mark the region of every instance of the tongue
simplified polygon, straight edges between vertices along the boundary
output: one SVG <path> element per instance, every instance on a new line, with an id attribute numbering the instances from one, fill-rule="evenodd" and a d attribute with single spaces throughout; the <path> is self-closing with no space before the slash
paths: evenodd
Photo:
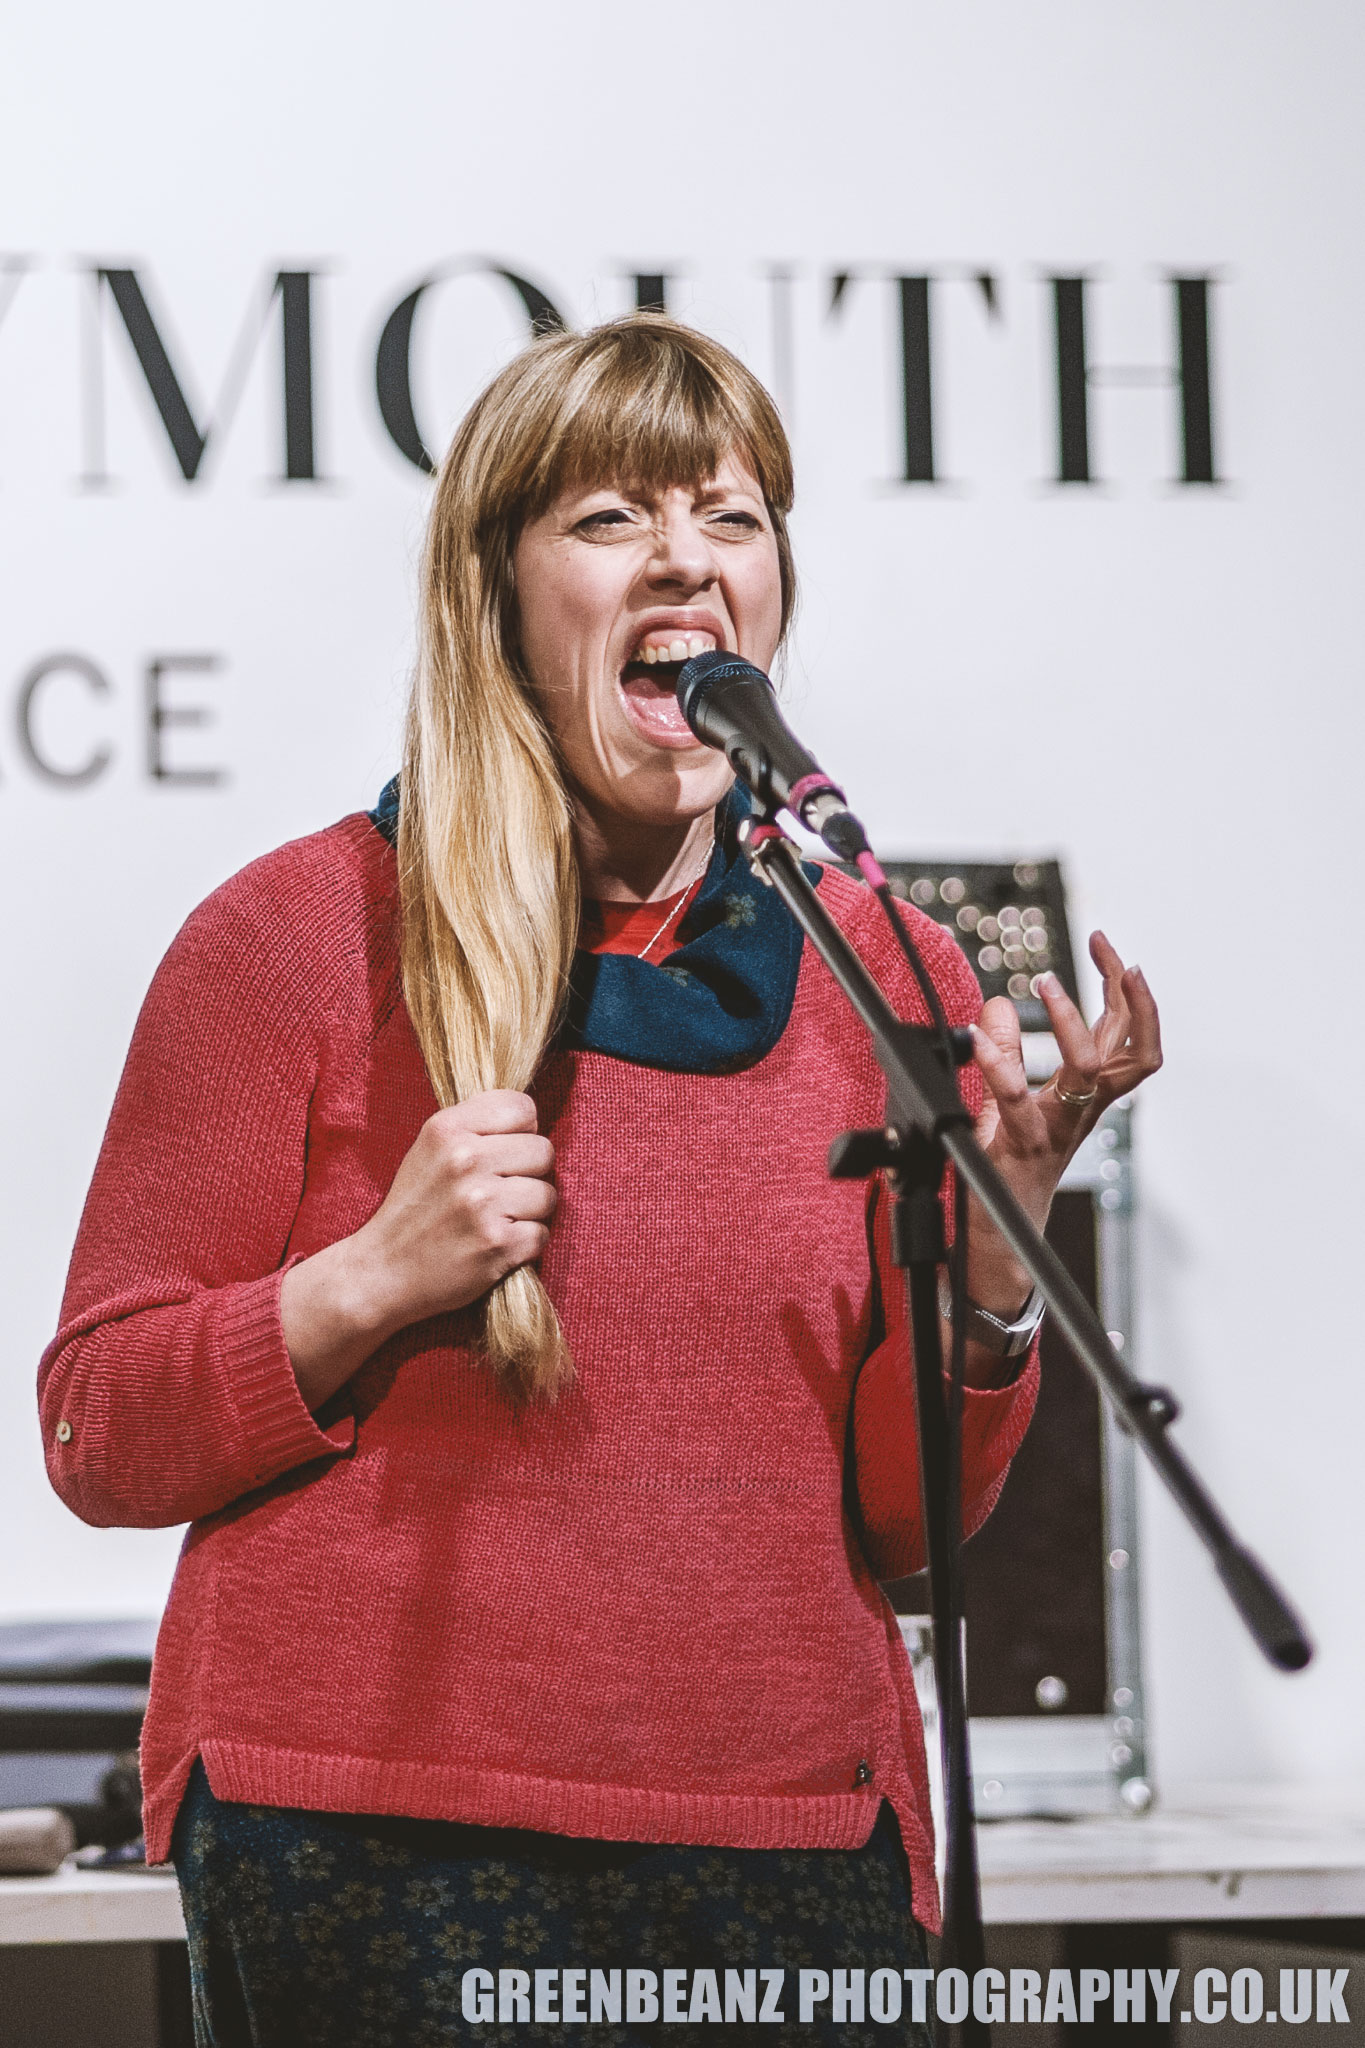
<path id="1" fill-rule="evenodd" d="M 665 736 L 680 736 L 688 733 L 689 729 L 677 701 L 672 678 L 676 676 L 677 667 L 671 665 L 662 676 L 638 670 L 632 665 L 622 678 L 622 691 L 629 703 L 634 720 L 643 730 Z"/>

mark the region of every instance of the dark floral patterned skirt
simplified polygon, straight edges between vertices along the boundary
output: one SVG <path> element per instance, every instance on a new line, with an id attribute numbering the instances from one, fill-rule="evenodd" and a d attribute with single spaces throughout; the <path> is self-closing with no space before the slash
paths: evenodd
<path id="1" fill-rule="evenodd" d="M 173 1849 L 188 1930 L 197 2048 L 433 2048 L 455 2042 L 512 2044 L 569 2037 L 589 2048 L 632 2048 L 639 2043 L 897 2043 L 928 2048 L 929 2030 L 912 2022 L 910 1985 L 899 1991 L 903 1969 L 925 1967 L 925 1937 L 910 1918 L 909 1877 L 897 1824 L 885 1802 L 870 1840 L 859 1850 L 754 1850 L 580 1840 L 523 1830 L 248 1806 L 216 1800 L 197 1761 L 177 1821 Z M 835 1994 L 813 2004 L 809 2021 L 799 2019 L 799 1971 L 820 1971 Z M 759 2023 L 764 2003 L 783 2018 Z"/>

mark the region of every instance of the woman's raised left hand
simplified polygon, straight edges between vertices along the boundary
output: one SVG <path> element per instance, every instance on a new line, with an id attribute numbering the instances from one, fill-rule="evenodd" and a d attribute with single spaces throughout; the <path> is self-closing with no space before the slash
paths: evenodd
<path id="1" fill-rule="evenodd" d="M 1031 1090 L 1025 1073 L 1018 1013 L 1004 996 L 987 1001 L 973 1035 L 975 1058 L 985 1082 L 985 1103 L 976 1125 L 976 1138 L 1040 1230 L 1065 1166 L 1105 1109 L 1158 1070 L 1162 1062 L 1158 1008 L 1140 968 L 1126 966 L 1105 935 L 1097 931 L 1091 936 L 1089 952 L 1103 979 L 1103 1013 L 1091 1029 L 1054 975 L 1045 975 L 1038 986 L 1061 1056 L 1061 1064 L 1043 1087 Z M 983 1213 L 973 1204 L 969 1233 L 969 1293 L 986 1307 L 1017 1305 L 1028 1291 L 1028 1281 Z"/>

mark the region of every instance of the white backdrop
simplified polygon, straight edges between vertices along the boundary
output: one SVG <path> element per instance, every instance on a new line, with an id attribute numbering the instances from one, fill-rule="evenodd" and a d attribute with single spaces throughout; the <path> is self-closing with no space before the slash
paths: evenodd
<path id="1" fill-rule="evenodd" d="M 1360 1770 L 1362 1326 L 1358 1021 L 1365 1003 L 1355 870 L 1361 679 L 1358 601 L 1365 430 L 1359 218 L 1365 18 L 1350 0 L 927 4 L 769 0 L 645 10 L 621 0 L 502 0 L 500 7 L 240 0 L 229 10 L 137 1 L 10 13 L 0 71 L 0 819 L 6 862 L 0 1607 L 6 1615 L 155 1612 L 177 1535 L 84 1529 L 45 1490 L 31 1385 L 136 1007 L 159 955 L 190 906 L 255 853 L 371 801 L 394 764 L 427 483 L 386 435 L 374 397 L 375 345 L 390 310 L 441 266 L 464 266 L 418 310 L 413 351 L 416 414 L 433 446 L 523 331 L 518 298 L 480 263 L 528 278 L 578 324 L 630 305 L 635 274 L 668 274 L 672 307 L 738 348 L 780 390 L 797 446 L 804 603 L 791 672 L 793 712 L 890 853 L 1060 852 L 1080 911 L 1142 962 L 1163 1003 L 1170 1061 L 1142 1104 L 1142 1362 L 1186 1403 L 1182 1437 L 1240 1526 L 1303 1602 L 1322 1645 L 1317 1667 L 1292 1682 L 1261 1669 L 1196 1549 L 1158 1497 L 1146 1502 L 1147 1641 L 1158 1774 L 1328 1776 Z M 1098 370 L 1172 364 L 1172 275 L 1210 278 L 1215 485 L 1181 485 L 1178 392 L 1156 375 L 1091 380 L 1090 483 L 1058 484 L 1051 276 L 1088 276 L 1088 350 Z M 316 480 L 281 481 L 281 324 L 264 295 L 277 272 L 310 272 Z M 98 323 L 91 268 L 134 273 L 208 446 L 187 482 L 107 288 Z M 897 278 L 930 276 L 936 484 L 903 482 Z M 160 670 L 161 729 L 159 778 L 149 773 L 148 670 Z"/>

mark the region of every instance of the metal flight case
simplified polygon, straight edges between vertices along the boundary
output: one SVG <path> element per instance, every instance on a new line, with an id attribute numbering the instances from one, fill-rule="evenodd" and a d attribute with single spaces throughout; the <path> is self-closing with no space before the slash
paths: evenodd
<path id="1" fill-rule="evenodd" d="M 975 1804 L 979 1818 L 1145 1812 L 1153 1797 L 1145 1750 L 1140 1630 L 1135 1446 L 1101 1401 L 1093 1382 L 1045 1322 L 1039 1407 L 991 1517 L 965 1548 L 967 1675 Z M 909 859 L 885 864 L 894 889 L 950 929 L 969 957 L 987 995 L 1008 995 L 1019 1010 L 1027 1068 L 1036 1084 L 1052 1071 L 1058 1057 L 1036 989 L 1037 976 L 1051 968 L 1075 999 L 1077 989 L 1061 872 L 1056 861 L 960 862 Z M 1115 1103 L 1069 1164 L 1046 1233 L 1133 1367 L 1135 1190 L 1132 1105 Z M 911 1654 L 922 1706 L 934 1715 L 926 1590 L 921 1576 L 887 1585 Z"/>

